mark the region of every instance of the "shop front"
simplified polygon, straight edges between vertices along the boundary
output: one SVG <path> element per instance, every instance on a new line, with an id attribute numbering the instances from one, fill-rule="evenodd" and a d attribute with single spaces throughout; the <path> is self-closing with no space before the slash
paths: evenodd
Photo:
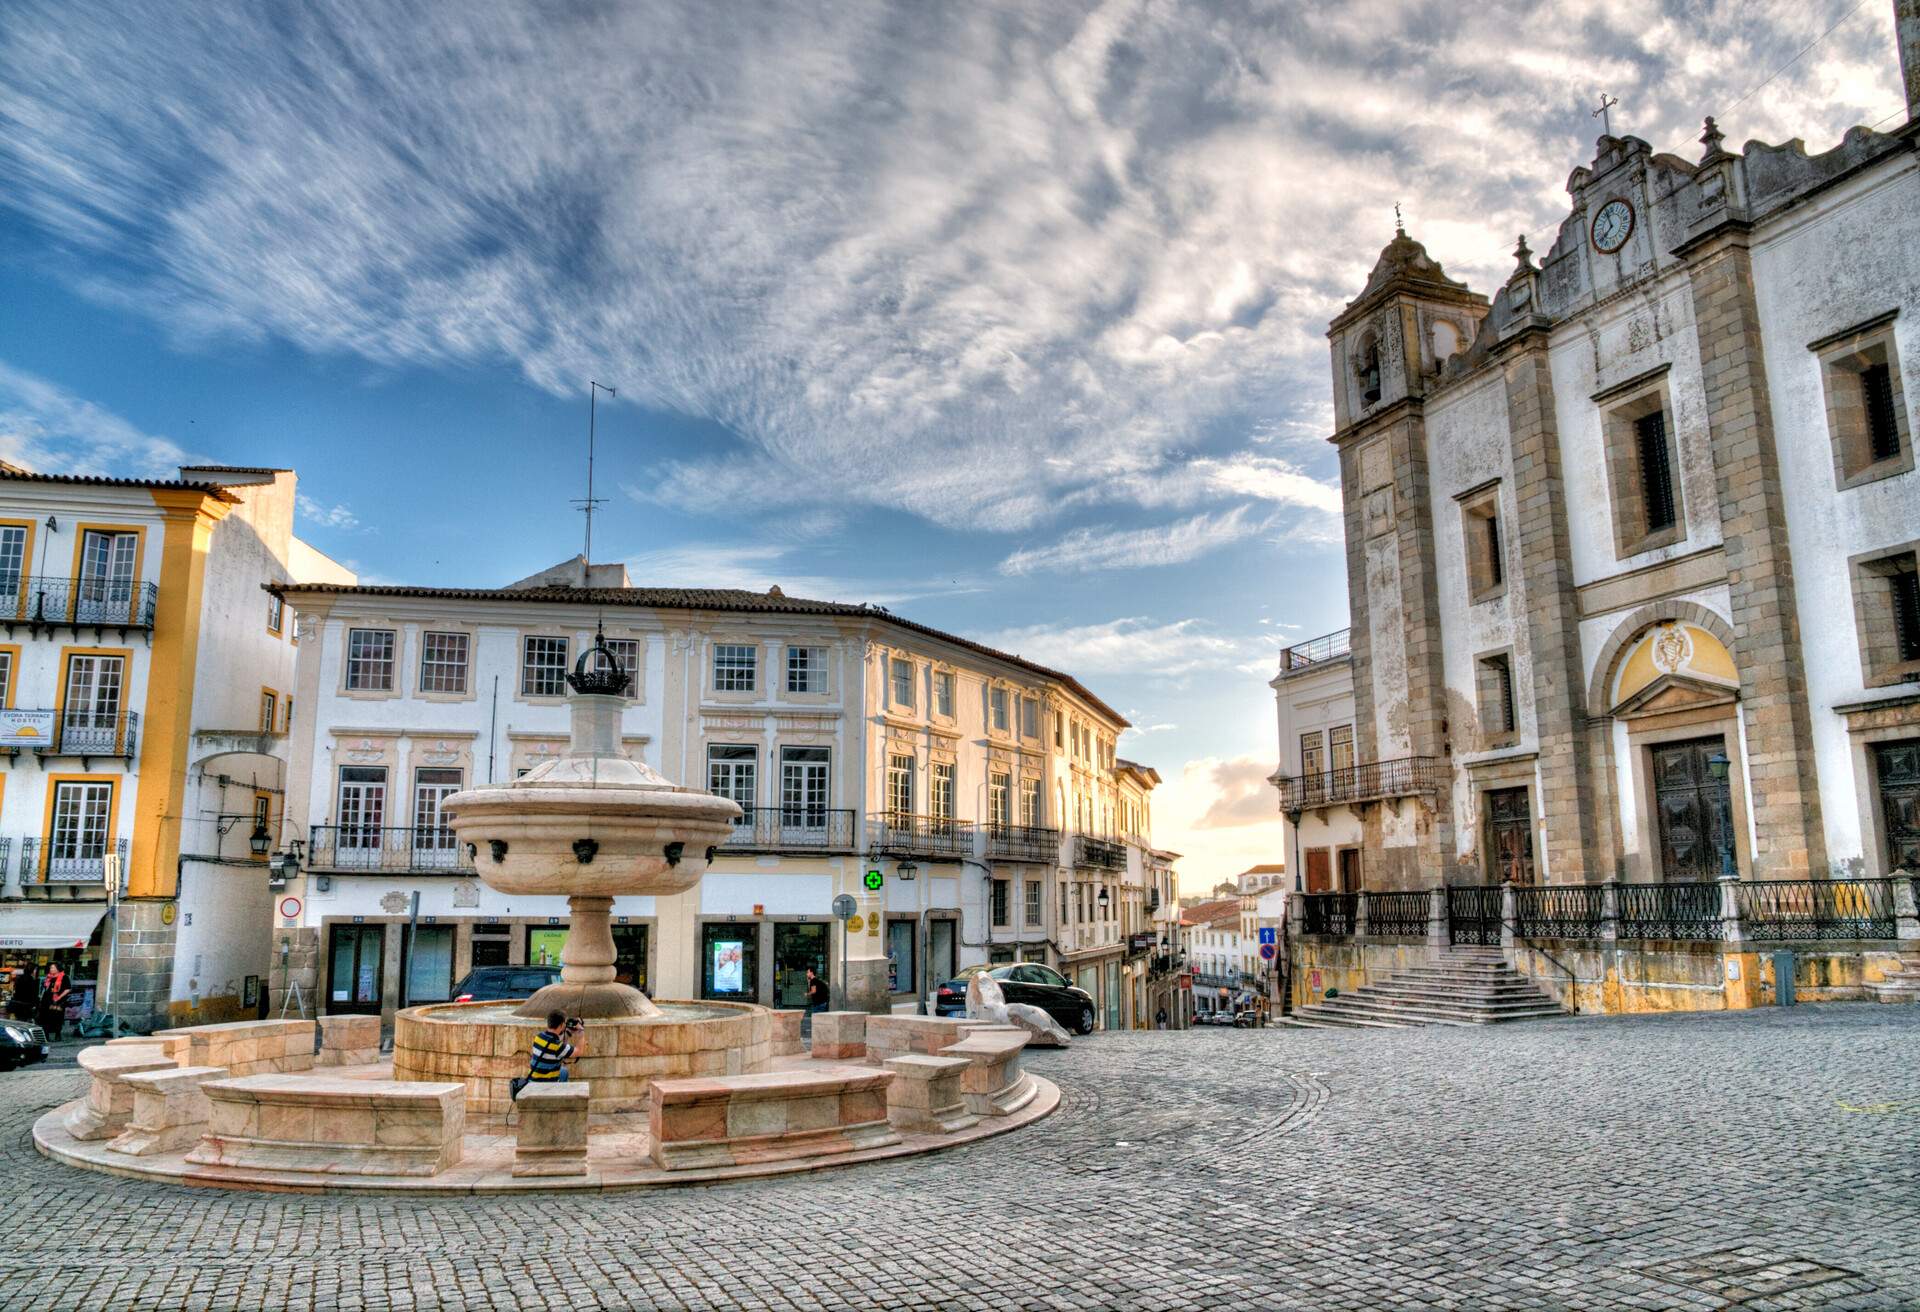
<path id="1" fill-rule="evenodd" d="M 15 969 L 31 969 L 35 980 L 43 979 L 49 967 L 57 963 L 67 973 L 71 993 L 66 1006 L 65 1022 L 71 1025 L 92 1015 L 97 1006 L 112 927 L 105 904 L 52 905 L 37 903 L 19 903 L 0 908 L 0 1004 L 10 1000 Z"/>
<path id="2" fill-rule="evenodd" d="M 783 1008 L 800 1008 L 806 1005 L 808 968 L 833 983 L 831 923 L 827 918 L 733 919 L 703 921 L 700 927 L 700 997 L 708 1000 L 757 1003 Z"/>

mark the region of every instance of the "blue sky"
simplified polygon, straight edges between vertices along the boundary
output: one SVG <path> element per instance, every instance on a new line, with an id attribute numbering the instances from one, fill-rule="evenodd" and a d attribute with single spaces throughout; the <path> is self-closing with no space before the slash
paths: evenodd
<path id="1" fill-rule="evenodd" d="M 1803 136 L 1814 150 L 1900 110 L 1887 1 L 1674 7 L 1648 3 L 1444 6 L 1373 4 L 570 5 L 74 6 L 12 0 L 0 36 L 0 454 L 38 468 L 161 474 L 183 458 L 298 468 L 304 536 L 376 580 L 493 585 L 576 551 L 588 378 L 620 387 L 601 415 L 596 558 L 627 560 L 638 582 L 758 587 L 873 602 L 1074 671 L 1137 722 L 1122 750 L 1164 773 L 1157 838 L 1187 853 L 1189 888 L 1279 853 L 1267 774 L 1275 757 L 1269 678 L 1278 646 L 1346 623 L 1323 332 L 1391 233 L 1393 203 L 1449 271 L 1491 291 L 1521 230 L 1543 251 L 1565 212 L 1564 177 L 1590 155 L 1598 90 L 1621 97 L 1614 125 L 1690 159 L 1709 111 L 1733 142 Z"/>

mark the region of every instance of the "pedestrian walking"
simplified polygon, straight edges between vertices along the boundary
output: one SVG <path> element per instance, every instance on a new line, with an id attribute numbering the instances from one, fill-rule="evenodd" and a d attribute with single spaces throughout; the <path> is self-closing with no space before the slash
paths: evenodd
<path id="1" fill-rule="evenodd" d="M 806 972 L 807 978 L 807 1010 L 810 1015 L 826 1010 L 830 1001 L 830 992 L 828 984 L 812 967 L 808 967 Z"/>
<path id="2" fill-rule="evenodd" d="M 50 966 L 42 987 L 42 1022 L 50 1041 L 57 1042 L 62 1039 L 66 1015 L 66 1007 L 71 994 L 71 988 L 67 974 L 62 966 L 57 962 Z"/>
<path id="3" fill-rule="evenodd" d="M 33 965 L 29 964 L 17 968 L 13 974 L 10 993 L 7 1004 L 7 1012 L 10 1018 L 30 1022 L 36 1021 L 40 994 L 40 984 Z"/>
<path id="4" fill-rule="evenodd" d="M 1156 1019 L 1156 1028 L 1160 1030 L 1165 1030 L 1169 1028 L 1169 1018 L 1168 1013 L 1164 1007 L 1157 1010 Z"/>

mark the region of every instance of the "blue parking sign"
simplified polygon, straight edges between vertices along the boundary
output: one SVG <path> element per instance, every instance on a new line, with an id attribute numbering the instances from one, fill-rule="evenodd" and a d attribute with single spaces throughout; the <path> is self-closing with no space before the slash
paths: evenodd
<path id="1" fill-rule="evenodd" d="M 1258 940 L 1261 945 L 1277 944 L 1277 930 L 1273 927 L 1259 927 L 1258 932 Z"/>

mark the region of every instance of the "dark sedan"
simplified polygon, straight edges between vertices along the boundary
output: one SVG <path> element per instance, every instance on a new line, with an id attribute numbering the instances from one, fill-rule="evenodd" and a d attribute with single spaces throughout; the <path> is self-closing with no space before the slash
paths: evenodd
<path id="1" fill-rule="evenodd" d="M 1082 1035 L 1091 1033 L 1095 1027 L 1097 1014 L 1093 998 L 1050 967 L 1037 963 L 1017 963 L 1002 965 L 975 965 L 963 969 L 956 978 L 941 985 L 936 992 L 936 1014 L 943 1016 L 965 1015 L 968 983 L 973 976 L 984 973 L 998 982 L 1008 1004 L 1025 1003 L 1042 1008 L 1065 1028 Z"/>
<path id="2" fill-rule="evenodd" d="M 561 968 L 557 966 L 520 965 L 516 966 L 487 966 L 473 969 L 454 989 L 454 1000 L 459 1002 L 520 1000 L 528 998 L 546 986 L 560 981 Z"/>
<path id="3" fill-rule="evenodd" d="M 29 1022 L 11 1019 L 0 1020 L 0 1070 L 9 1070 L 46 1060 L 48 1055 L 47 1036 L 41 1026 Z"/>

